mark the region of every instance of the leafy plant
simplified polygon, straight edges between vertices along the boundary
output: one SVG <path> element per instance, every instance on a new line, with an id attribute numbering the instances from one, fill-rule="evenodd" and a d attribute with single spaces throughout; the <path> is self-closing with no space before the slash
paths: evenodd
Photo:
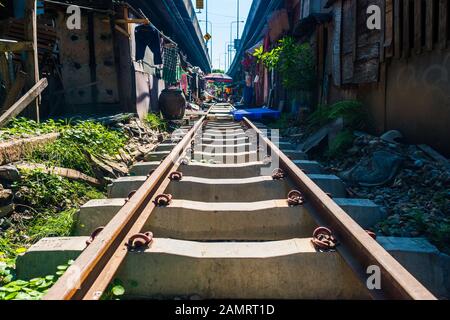
<path id="1" fill-rule="evenodd" d="M 322 126 L 327 124 L 341 117 L 343 118 L 346 126 L 355 129 L 360 129 L 364 128 L 367 124 L 367 112 L 362 103 L 358 101 L 348 100 L 338 102 L 330 106 L 323 105 L 319 106 L 313 114 L 307 120 L 308 124 L 312 127 Z"/>
<path id="2" fill-rule="evenodd" d="M 0 250 L 6 258 L 13 259 L 27 247 L 45 237 L 54 237 L 69 236 L 72 230 L 74 215 L 79 206 L 92 199 L 99 199 L 106 196 L 96 189 L 82 182 L 76 182 L 54 175 L 44 173 L 39 170 L 22 171 L 23 178 L 12 186 L 17 191 L 15 200 L 16 212 L 21 212 L 14 215 L 14 220 L 6 230 L 2 232 L 0 239 Z"/>
<path id="3" fill-rule="evenodd" d="M 277 68 L 280 58 L 280 54 L 282 51 L 282 47 L 278 46 L 271 50 L 267 52 L 265 52 L 263 46 L 257 48 L 253 54 L 253 56 L 257 58 L 257 61 L 263 63 L 265 67 L 272 70 L 273 69 Z"/>
<path id="4" fill-rule="evenodd" d="M 158 115 L 154 113 L 148 113 L 146 117 L 145 118 L 145 123 L 151 128 L 155 130 L 162 131 L 166 131 L 167 129 L 167 122 L 162 119 L 161 116 Z"/>
<path id="5" fill-rule="evenodd" d="M 257 58 L 258 62 L 262 63 L 269 69 L 274 69 L 280 72 L 283 80 L 283 86 L 289 90 L 300 90 L 307 91 L 313 88 L 315 81 L 315 64 L 314 55 L 310 46 L 308 43 L 298 44 L 294 37 L 285 37 L 279 41 L 278 46 L 265 53 L 263 47 L 258 48 L 253 55 Z"/>
<path id="6" fill-rule="evenodd" d="M 35 278 L 28 281 L 21 280 L 9 281 L 2 287 L 0 287 L 0 300 L 40 300 L 57 281 L 65 272 L 69 266 L 73 264 L 73 261 L 69 261 L 66 265 L 62 265 L 57 267 L 57 272 L 53 275 L 51 275 L 44 277 Z M 0 263 L 0 273 L 1 271 L 1 261 Z"/>
<path id="7" fill-rule="evenodd" d="M 13 184 L 13 188 L 18 190 L 18 202 L 32 207 L 36 210 L 63 210 L 84 202 L 93 197 L 102 197 L 102 194 L 92 187 L 82 182 L 72 181 L 56 175 L 45 173 L 38 169 L 36 170 L 25 170 L 21 172 L 23 177 L 21 180 L 17 181 Z"/>
<path id="8" fill-rule="evenodd" d="M 125 133 L 109 129 L 101 124 L 90 121 L 84 121 L 74 125 L 69 125 L 56 127 L 61 134 L 60 138 L 53 143 L 47 144 L 36 150 L 29 156 L 29 160 L 36 162 L 43 162 L 53 166 L 58 166 L 77 170 L 90 175 L 94 174 L 88 155 L 100 156 L 103 155 L 116 155 L 125 144 L 126 138 Z"/>
<path id="9" fill-rule="evenodd" d="M 28 137 L 56 132 L 60 130 L 68 124 L 62 120 L 58 121 L 50 120 L 46 122 L 42 123 L 37 123 L 36 121 L 25 118 L 21 118 L 15 118 L 11 120 L 7 127 L 3 128 L 0 132 L 0 140 L 7 140 L 13 138 L 24 138 Z"/>
<path id="10" fill-rule="evenodd" d="M 337 135 L 330 144 L 327 151 L 326 150 L 325 156 L 332 158 L 333 158 L 341 154 L 347 149 L 352 146 L 355 137 L 354 137 L 353 133 L 349 130 L 345 130 L 337 134 Z"/>
<path id="11" fill-rule="evenodd" d="M 121 298 L 125 293 L 125 289 L 121 280 L 119 279 L 115 279 L 108 287 L 102 297 L 101 300 L 120 300 L 120 296 Z"/>
<path id="12" fill-rule="evenodd" d="M 0 140 L 5 140 L 13 138 L 22 138 L 56 132 L 60 132 L 60 138 L 53 143 L 47 144 L 34 151 L 28 156 L 28 160 L 40 163 L 44 163 L 54 166 L 59 166 L 80 171 L 92 175 L 93 172 L 91 164 L 87 154 L 96 156 L 101 155 L 116 155 L 125 144 L 126 140 L 126 136 L 122 131 L 112 130 L 101 124 L 91 121 L 83 121 L 73 125 L 69 121 L 61 120 L 57 121 L 51 120 L 39 124 L 32 120 L 24 118 L 18 118 L 12 120 L 8 126 L 0 131 Z"/>
<path id="13" fill-rule="evenodd" d="M 294 124 L 296 120 L 295 115 L 286 113 L 282 113 L 280 117 L 280 118 L 275 121 L 274 121 L 267 123 L 268 128 L 284 130 L 292 127 Z"/>
<path id="14" fill-rule="evenodd" d="M 14 259 L 10 259 L 6 258 L 6 254 L 4 252 L 0 252 L 0 286 L 4 284 L 6 284 L 10 282 L 14 279 Z"/>

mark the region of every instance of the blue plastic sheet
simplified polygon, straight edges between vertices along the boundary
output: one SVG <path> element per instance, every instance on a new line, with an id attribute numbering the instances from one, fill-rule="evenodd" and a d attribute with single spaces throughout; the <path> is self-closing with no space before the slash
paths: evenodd
<path id="1" fill-rule="evenodd" d="M 266 118 L 279 119 L 281 115 L 281 112 L 269 109 L 263 108 L 255 108 L 253 109 L 245 109 L 237 110 L 233 112 L 234 118 L 236 121 L 240 121 L 245 117 L 251 120 L 259 120 L 263 118 Z"/>

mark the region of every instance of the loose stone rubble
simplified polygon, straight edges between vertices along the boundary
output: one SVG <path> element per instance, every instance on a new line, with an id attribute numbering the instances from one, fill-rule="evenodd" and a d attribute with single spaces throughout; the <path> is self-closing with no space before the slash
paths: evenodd
<path id="1" fill-rule="evenodd" d="M 377 225 L 376 232 L 383 235 L 406 237 L 425 237 L 434 244 L 443 252 L 450 254 L 450 172 L 448 163 L 440 162 L 422 150 L 419 146 L 400 143 L 401 135 L 398 131 L 390 131 L 380 137 L 373 136 L 362 132 L 355 132 L 356 137 L 351 147 L 338 157 L 331 159 L 323 157 L 317 150 L 313 150 L 324 167 L 325 171 L 340 177 L 345 181 L 348 188 L 349 195 L 356 198 L 366 198 L 372 200 L 387 211 L 388 219 Z M 284 133 L 295 143 L 300 143 L 303 139 L 302 128 L 289 128 Z"/>

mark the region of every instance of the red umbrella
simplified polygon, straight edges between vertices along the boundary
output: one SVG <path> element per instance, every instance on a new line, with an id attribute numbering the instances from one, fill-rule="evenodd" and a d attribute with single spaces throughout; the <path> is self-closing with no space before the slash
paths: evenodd
<path id="1" fill-rule="evenodd" d="M 209 81 L 220 82 L 229 83 L 233 82 L 233 79 L 227 75 L 226 74 L 218 73 L 211 73 L 205 77 L 205 80 Z"/>

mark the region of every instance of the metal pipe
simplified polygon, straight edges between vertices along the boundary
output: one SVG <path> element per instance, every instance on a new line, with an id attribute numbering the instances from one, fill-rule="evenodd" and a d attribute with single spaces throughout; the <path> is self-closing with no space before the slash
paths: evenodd
<path id="1" fill-rule="evenodd" d="M 206 24 L 205 22 L 206 26 L 206 33 L 208 33 L 208 20 L 209 22 L 208 17 L 208 0 L 206 0 L 206 5 L 205 3 L 206 7 L 206 13 L 205 11 L 206 17 Z"/>

